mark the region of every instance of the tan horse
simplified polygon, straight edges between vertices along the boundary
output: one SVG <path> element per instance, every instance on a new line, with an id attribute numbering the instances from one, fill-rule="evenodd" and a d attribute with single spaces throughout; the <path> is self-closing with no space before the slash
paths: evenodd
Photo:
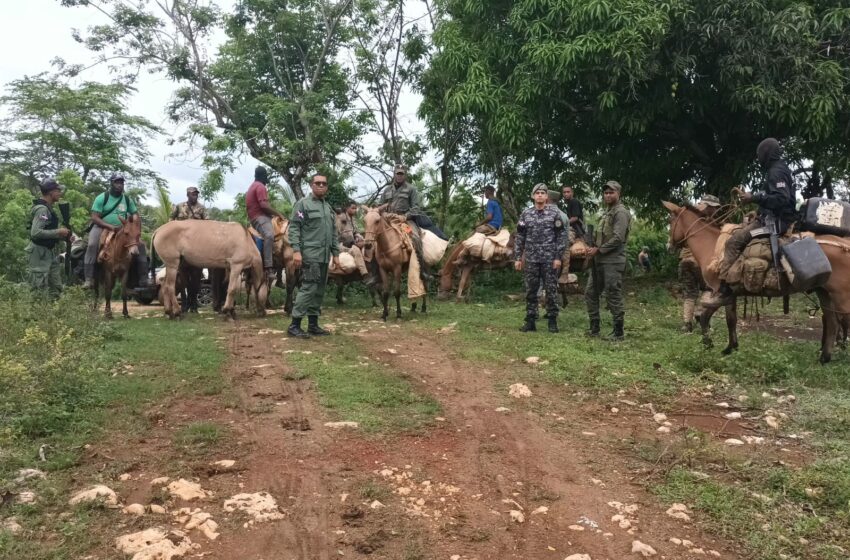
<path id="1" fill-rule="evenodd" d="M 96 307 L 99 294 L 99 287 L 103 286 L 105 301 L 105 318 L 112 319 L 111 302 L 112 294 L 116 280 L 121 278 L 122 313 L 125 318 L 129 318 L 127 303 L 127 282 L 134 258 L 138 255 L 141 232 L 141 220 L 131 218 L 126 221 L 120 218 L 122 225 L 121 229 L 113 235 L 106 250 L 106 257 L 104 261 L 97 264 L 97 275 L 94 293 Z"/>
<path id="2" fill-rule="evenodd" d="M 390 278 L 392 281 L 392 287 L 396 302 L 396 317 L 401 319 L 401 308 L 400 303 L 402 274 L 407 269 L 410 258 L 410 251 L 406 248 L 399 232 L 389 225 L 386 216 L 374 208 L 365 208 L 366 212 L 364 220 L 365 228 L 364 238 L 366 251 L 373 251 L 373 258 L 377 260 L 379 273 L 381 278 L 383 311 L 382 317 L 385 322 L 389 314 L 388 304 L 391 285 Z M 423 299 L 421 313 L 427 313 L 427 295 Z M 418 303 L 414 302 L 411 307 L 411 312 L 416 312 Z"/>
<path id="3" fill-rule="evenodd" d="M 156 230 L 153 237 L 153 247 L 166 267 L 166 276 L 161 289 L 161 297 L 167 315 L 172 318 L 179 317 L 181 312 L 175 293 L 177 273 L 181 262 L 200 268 L 228 270 L 228 290 L 222 312 L 235 318 L 235 295 L 241 284 L 241 273 L 246 270 L 250 273 L 250 286 L 255 296 L 258 316 L 264 315 L 268 289 L 263 272 L 262 258 L 252 238 L 244 226 L 238 223 L 203 220 L 171 221 Z"/>
<path id="4" fill-rule="evenodd" d="M 502 259 L 496 259 L 486 262 L 480 258 L 467 254 L 465 264 L 459 265 L 455 264 L 464 247 L 462 243 L 458 243 L 449 254 L 440 273 L 440 281 L 438 293 L 438 299 L 445 300 L 449 298 L 454 284 L 454 276 L 459 266 L 460 270 L 455 302 L 462 302 L 465 292 L 469 287 L 472 273 L 484 269 L 496 269 L 508 267 L 513 264 L 512 256 L 515 239 L 513 233 L 507 246 L 512 251 Z"/>
<path id="5" fill-rule="evenodd" d="M 818 296 L 823 314 L 822 319 L 823 327 L 820 354 L 821 363 L 830 362 L 839 327 L 845 327 L 847 320 L 846 314 L 850 313 L 850 243 L 839 237 L 829 235 L 815 236 L 815 238 L 831 263 L 832 273 L 826 284 L 814 290 Z M 716 272 L 709 268 L 721 230 L 701 215 L 695 208 L 678 206 L 665 200 L 664 205 L 671 215 L 670 242 L 678 246 L 687 245 L 691 250 L 702 272 L 706 284 L 716 291 L 719 287 L 720 280 Z M 738 348 L 736 301 L 738 295 L 763 295 L 742 293 L 737 294 L 726 307 L 726 320 L 729 333 L 729 343 L 722 353 L 727 354 Z M 710 347 L 709 322 L 711 317 L 718 307 L 706 309 L 700 318 L 704 343 Z"/>

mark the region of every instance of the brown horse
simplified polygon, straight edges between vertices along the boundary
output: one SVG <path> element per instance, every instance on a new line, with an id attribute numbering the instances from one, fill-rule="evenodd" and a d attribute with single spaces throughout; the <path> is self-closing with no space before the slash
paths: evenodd
<path id="1" fill-rule="evenodd" d="M 820 363 L 828 363 L 831 359 L 839 327 L 846 324 L 846 316 L 850 311 L 850 243 L 839 237 L 829 235 L 815 236 L 815 238 L 831 263 L 832 273 L 826 284 L 814 290 L 818 296 L 823 314 L 822 319 L 823 327 L 820 354 Z M 701 270 L 706 284 L 716 291 L 720 285 L 720 279 L 715 271 L 708 267 L 714 254 L 716 244 L 721 232 L 719 228 L 700 214 L 698 210 L 689 206 L 681 207 L 665 201 L 664 206 L 670 213 L 670 242 L 678 246 L 687 245 L 691 250 Z M 736 302 L 738 295 L 769 295 L 774 296 L 778 294 L 751 294 L 743 292 L 737 293 L 726 306 L 726 321 L 729 334 L 729 343 L 722 353 L 727 354 L 738 348 L 736 328 L 737 319 Z M 709 331 L 709 320 L 719 307 L 707 308 L 700 317 L 703 341 L 707 346 L 711 346 Z"/>
<path id="2" fill-rule="evenodd" d="M 480 258 L 467 254 L 463 264 L 455 264 L 464 248 L 463 243 L 458 243 L 449 254 L 443 267 L 440 272 L 440 281 L 438 293 L 438 299 L 444 300 L 449 298 L 453 288 L 455 272 L 460 269 L 459 277 L 456 295 L 456 302 L 462 302 L 465 292 L 469 287 L 472 273 L 484 269 L 496 269 L 508 267 L 514 263 L 512 259 L 514 243 L 514 236 L 512 233 L 509 243 L 510 253 L 499 259 L 494 258 L 490 262 L 486 262 Z"/>
<path id="3" fill-rule="evenodd" d="M 401 319 L 401 309 L 400 302 L 402 273 L 408 268 L 411 252 L 406 247 L 399 232 L 388 223 L 388 216 L 372 208 L 366 208 L 364 237 L 366 251 L 374 251 L 373 258 L 377 260 L 382 286 L 383 319 L 385 322 L 389 314 L 388 306 L 391 283 L 396 302 L 396 317 Z M 423 299 L 421 313 L 427 313 L 427 294 Z M 411 307 L 411 312 L 416 312 L 418 303 L 414 302 Z M 419 265 L 424 267 L 424 262 Z"/>
<path id="4" fill-rule="evenodd" d="M 256 296 L 257 315 L 264 316 L 268 288 L 263 269 L 262 259 L 252 238 L 243 225 L 237 223 L 206 220 L 171 221 L 154 231 L 152 245 L 166 267 L 166 277 L 161 288 L 161 299 L 167 315 L 171 318 L 180 317 L 181 311 L 176 299 L 175 288 L 177 272 L 182 262 L 199 268 L 226 269 L 228 276 L 228 287 L 226 300 L 221 312 L 235 319 L 235 295 L 241 284 L 241 273 L 247 270 L 250 274 L 250 286 Z"/>
<path id="5" fill-rule="evenodd" d="M 98 263 L 94 294 L 96 307 L 99 294 L 99 288 L 103 286 L 105 301 L 105 318 L 112 319 L 111 300 L 115 282 L 119 277 L 121 282 L 121 292 L 123 308 L 122 313 L 125 318 L 129 318 L 127 303 L 127 283 L 134 258 L 138 255 L 141 232 L 141 220 L 131 218 L 126 221 L 120 218 L 122 226 L 112 237 L 106 250 L 106 259 L 102 262 Z"/>

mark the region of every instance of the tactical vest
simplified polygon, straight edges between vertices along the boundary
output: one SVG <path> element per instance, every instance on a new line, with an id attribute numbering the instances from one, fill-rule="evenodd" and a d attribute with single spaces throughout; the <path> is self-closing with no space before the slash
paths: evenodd
<path id="1" fill-rule="evenodd" d="M 48 211 L 50 215 L 50 219 L 46 225 L 45 229 L 52 230 L 58 229 L 59 225 L 59 219 L 50 207 L 43 200 L 39 200 L 34 203 L 30 214 L 38 206 L 44 206 Z M 36 245 L 44 247 L 48 249 L 53 249 L 60 240 L 58 239 L 31 239 L 31 242 Z"/>

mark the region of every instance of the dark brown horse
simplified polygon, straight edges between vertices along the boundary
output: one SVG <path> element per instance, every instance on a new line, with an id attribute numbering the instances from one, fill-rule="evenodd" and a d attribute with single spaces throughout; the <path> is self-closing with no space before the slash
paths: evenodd
<path id="1" fill-rule="evenodd" d="M 134 259 L 138 255 L 141 232 L 141 220 L 131 218 L 126 221 L 120 218 L 122 226 L 112 237 L 107 246 L 105 259 L 98 263 L 94 293 L 96 308 L 100 289 L 103 288 L 105 300 L 104 318 L 112 319 L 111 300 L 116 280 L 121 279 L 122 314 L 125 318 L 129 318 L 127 303 L 127 286 L 129 275 Z"/>
<path id="2" fill-rule="evenodd" d="M 832 273 L 826 284 L 814 290 L 819 298 L 822 315 L 822 336 L 820 354 L 821 363 L 830 362 L 839 327 L 845 327 L 850 309 L 850 243 L 839 237 L 828 235 L 814 237 L 832 265 Z M 720 228 L 700 214 L 698 210 L 689 206 L 681 207 L 665 201 L 664 206 L 670 213 L 670 242 L 678 246 L 687 245 L 691 250 L 701 270 L 705 283 L 715 291 L 719 289 L 720 279 L 716 271 L 708 266 L 713 258 L 716 244 L 721 232 Z M 778 296 L 786 293 L 772 293 L 768 294 L 736 292 L 726 305 L 726 321 L 729 334 L 729 342 L 723 353 L 728 354 L 739 347 L 736 329 L 737 319 L 737 296 L 758 295 Z M 703 340 L 707 347 L 711 345 L 709 330 L 710 319 L 720 306 L 706 307 L 700 318 Z"/>
<path id="3" fill-rule="evenodd" d="M 402 273 L 407 270 L 410 261 L 411 251 L 407 249 L 400 233 L 388 223 L 387 215 L 381 213 L 376 209 L 368 208 L 364 219 L 365 227 L 365 247 L 367 251 L 374 251 L 373 258 L 377 260 L 382 286 L 383 319 L 385 322 L 389 314 L 388 302 L 391 286 L 396 300 L 396 317 L 401 319 L 401 310 L 400 301 Z M 427 295 L 424 295 L 422 304 L 421 313 L 427 313 Z M 411 307 L 411 312 L 416 312 L 418 303 L 414 302 Z"/>

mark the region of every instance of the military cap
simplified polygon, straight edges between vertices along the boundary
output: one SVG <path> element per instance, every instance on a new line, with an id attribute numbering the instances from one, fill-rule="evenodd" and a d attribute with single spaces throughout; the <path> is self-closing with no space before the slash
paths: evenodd
<path id="1" fill-rule="evenodd" d="M 187 194 L 189 194 L 195 192 L 195 193 L 199 193 L 199 189 L 195 186 L 191 186 L 187 188 Z"/>
<path id="2" fill-rule="evenodd" d="M 125 181 L 125 178 L 122 172 L 116 172 L 111 175 L 109 179 L 110 183 L 117 181 Z"/>
<path id="3" fill-rule="evenodd" d="M 62 186 L 58 183 L 56 179 L 51 177 L 44 180 L 40 185 L 40 190 L 42 194 L 47 194 L 54 190 L 63 190 Z"/>
<path id="4" fill-rule="evenodd" d="M 548 194 L 549 190 L 547 185 L 543 183 L 537 183 L 533 188 L 531 194 L 532 198 L 538 191 L 542 191 Z"/>
<path id="5" fill-rule="evenodd" d="M 560 192 L 552 190 L 548 190 L 548 195 L 550 199 L 551 200 L 557 202 L 561 200 L 562 195 Z"/>
<path id="6" fill-rule="evenodd" d="M 708 206 L 718 207 L 722 205 L 718 197 L 713 195 L 705 195 L 700 199 L 700 203 Z"/>
<path id="7" fill-rule="evenodd" d="M 612 180 L 610 180 L 605 183 L 603 187 L 603 191 L 608 190 L 613 190 L 621 194 L 622 188 L 619 182 Z"/>
<path id="8" fill-rule="evenodd" d="M 407 167 L 403 164 L 400 163 L 395 165 L 394 169 L 394 173 L 407 173 Z"/>

